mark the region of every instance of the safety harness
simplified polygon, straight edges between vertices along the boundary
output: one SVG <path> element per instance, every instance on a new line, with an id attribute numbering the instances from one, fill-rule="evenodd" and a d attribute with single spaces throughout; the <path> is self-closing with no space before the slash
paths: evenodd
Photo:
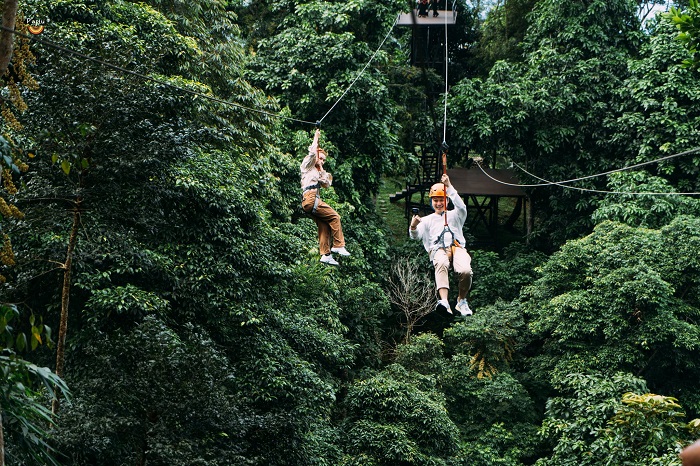
<path id="1" fill-rule="evenodd" d="M 316 183 L 316 184 L 308 186 L 303 189 L 302 196 L 302 203 L 303 201 L 303 197 L 306 192 L 313 189 L 316 189 L 316 195 L 311 213 L 315 213 L 319 204 L 320 200 L 320 190 L 321 186 L 320 183 Z"/>
<path id="2" fill-rule="evenodd" d="M 447 218 L 447 187 L 443 182 L 444 204 L 444 226 L 443 230 L 433 244 L 436 245 L 441 244 L 438 248 L 447 249 L 449 246 L 452 250 L 453 255 L 454 253 L 454 247 L 461 247 L 461 246 L 449 226 Z M 448 147 L 445 141 L 442 142 L 442 155 L 443 175 L 447 174 L 446 164 L 447 164 L 446 160 Z M 445 234 L 449 232 L 453 240 L 452 244 L 448 246 L 445 243 Z"/>
<path id="3" fill-rule="evenodd" d="M 450 228 L 447 221 L 447 211 L 444 211 L 443 214 L 445 217 L 445 222 L 443 230 L 433 244 L 436 245 L 441 244 L 440 248 L 446 249 L 455 245 L 459 246 L 459 242 L 455 238 L 454 234 Z M 449 232 L 453 239 L 453 243 L 448 246 L 445 243 L 445 234 Z"/>

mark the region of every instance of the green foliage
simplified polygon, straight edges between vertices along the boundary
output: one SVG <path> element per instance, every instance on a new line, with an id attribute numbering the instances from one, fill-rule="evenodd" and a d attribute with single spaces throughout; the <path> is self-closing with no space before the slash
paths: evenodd
<path id="1" fill-rule="evenodd" d="M 597 373 L 583 374 L 573 372 L 561 377 L 555 377 L 554 384 L 560 394 L 547 401 L 546 418 L 542 425 L 541 435 L 553 444 L 553 454 L 536 462 L 539 466 L 590 465 L 605 464 L 607 451 L 594 450 L 593 445 L 598 436 L 606 427 L 608 422 L 622 406 L 621 399 L 623 394 L 629 392 L 643 393 L 647 391 L 645 381 L 626 373 L 611 373 L 607 375 Z"/>
<path id="2" fill-rule="evenodd" d="M 488 75 L 488 71 L 495 62 L 501 60 L 506 60 L 510 62 L 517 62 L 522 60 L 522 42 L 530 22 L 529 15 L 536 2 L 532 0 L 508 0 L 501 5 L 500 3 L 490 9 L 481 29 L 482 34 L 477 43 L 477 54 L 480 59 L 480 64 L 485 70 L 484 76 Z"/>
<path id="3" fill-rule="evenodd" d="M 608 423 L 610 427 L 605 430 L 601 440 L 608 452 L 606 458 L 610 461 L 620 464 L 678 464 L 678 452 L 680 444 L 694 437 L 684 437 L 683 432 L 685 426 L 682 420 L 684 413 L 675 398 L 656 395 L 648 393 L 641 395 L 633 393 L 625 393 L 622 397 L 622 406 Z M 594 450 L 599 445 L 593 445 Z"/>
<path id="4" fill-rule="evenodd" d="M 81 197 L 84 209 L 74 265 L 66 375 L 77 394 L 74 406 L 66 408 L 59 449 L 75 464 L 149 461 L 158 464 L 332 464 L 339 455 L 336 429 L 330 421 L 337 393 L 362 344 L 359 360 L 377 365 L 379 346 L 376 322 L 389 306 L 377 284 L 354 275 L 376 274 L 358 243 L 341 273 L 318 264 L 315 224 L 305 219 L 293 225 L 286 204 L 298 198 L 283 196 L 273 165 L 284 175 L 296 165 L 273 146 L 283 131 L 266 117 L 250 115 L 153 84 L 117 76 L 89 63 L 81 66 L 47 48 L 42 52 L 42 83 L 24 119 L 28 133 L 41 140 L 43 151 L 28 179 L 30 206 L 27 221 L 13 226 L 18 235 L 19 280 L 12 294 L 34 308 L 56 309 L 61 284 L 52 263 L 64 260 L 67 224 L 61 200 Z M 248 84 L 221 82 L 216 60 L 203 60 L 201 31 L 198 18 L 189 30 L 179 19 L 176 27 L 166 16 L 145 5 L 119 2 L 95 5 L 51 1 L 53 39 L 62 39 L 83 53 L 116 62 L 129 55 L 135 68 L 158 73 L 163 80 L 203 92 L 252 91 L 235 98 L 239 102 L 263 102 L 262 109 L 273 105 Z M 349 223 L 345 234 L 368 242 L 367 258 L 385 257 L 383 233 L 377 226 Z M 60 154 L 78 154 L 91 161 L 86 170 L 71 169 L 68 177 L 49 160 L 53 150 Z M 329 194 L 329 199 L 345 217 L 353 207 Z M 231 74 L 242 63 L 226 62 Z M 182 50 L 175 60 L 160 57 Z M 167 52 L 158 48 L 161 43 L 173 45 Z M 171 15 L 183 13 L 160 6 Z M 118 22 L 129 16 L 129 25 Z M 62 111 L 50 111 L 55 103 Z"/>
<path id="5" fill-rule="evenodd" d="M 9 462 L 18 464 L 23 461 L 30 461 L 38 463 L 59 464 L 56 459 L 57 451 L 50 445 L 51 437 L 50 428 L 56 424 L 50 410 L 46 406 L 46 399 L 54 399 L 57 395 L 70 396 L 68 389 L 63 380 L 46 367 L 40 367 L 20 357 L 19 353 L 34 350 L 41 344 L 51 345 L 50 329 L 36 320 L 33 314 L 29 319 L 30 330 L 29 335 L 15 327 L 20 314 L 15 305 L 0 303 L 0 427 L 5 438 L 6 453 Z M 5 460 L 5 450 L 0 454 Z"/>
<path id="6" fill-rule="evenodd" d="M 629 75 L 617 91 L 619 102 L 619 115 L 611 125 L 613 142 L 619 143 L 633 156 L 627 164 L 643 162 L 688 151 L 700 145 L 700 114 L 698 107 L 700 92 L 695 85 L 697 78 L 696 73 L 679 65 L 684 53 L 680 44 L 674 40 L 675 31 L 671 22 L 661 14 L 652 25 L 653 34 L 640 50 L 640 55 L 628 61 Z M 695 192 L 699 188 L 696 175 L 699 161 L 693 152 L 646 167 L 651 175 L 666 178 L 673 188 L 653 183 L 646 186 L 647 180 L 637 179 L 640 185 L 638 192 L 653 187 L 665 192 Z M 623 188 L 625 183 L 613 179 L 608 189 Z"/>
<path id="7" fill-rule="evenodd" d="M 465 80 L 454 87 L 450 118 L 457 144 L 469 148 L 493 164 L 502 159 L 516 163 L 542 178 L 557 181 L 604 171 L 623 164 L 622 144 L 611 144 L 608 121 L 614 116 L 618 105 L 615 97 L 627 75 L 627 60 L 636 54 L 641 43 L 635 3 L 625 0 L 607 1 L 599 0 L 591 2 L 574 2 L 546 1 L 537 3 L 530 17 L 532 22 L 524 39 L 524 61 L 515 63 L 502 61 L 495 64 L 486 79 Z M 556 187 L 529 189 L 537 227 L 533 239 L 541 238 L 548 247 L 588 231 L 592 227 L 589 216 L 594 204 L 591 195 Z M 523 183 L 531 184 L 539 181 L 522 174 Z M 580 187 L 596 187 L 590 182 Z"/>
<path id="8" fill-rule="evenodd" d="M 631 173 L 617 173 L 610 175 L 609 188 L 621 194 L 617 195 L 608 195 L 600 201 L 598 209 L 593 213 L 592 218 L 597 224 L 607 220 L 625 223 L 629 225 L 647 228 L 659 228 L 667 224 L 679 215 L 700 215 L 700 204 L 697 199 L 681 195 L 674 195 L 675 190 L 671 184 L 663 178 L 649 175 L 645 170 Z M 655 193 L 657 194 L 625 195 L 626 192 L 639 193 Z M 661 195 L 657 193 L 670 193 L 667 195 Z"/>
<path id="9" fill-rule="evenodd" d="M 522 317 L 522 312 L 517 305 L 509 305 L 501 301 L 491 306 L 480 307 L 478 313 L 446 330 L 444 336 L 446 344 L 455 352 L 471 356 L 470 363 L 478 378 L 489 377 L 506 367 L 513 358 L 518 338 L 525 329 L 525 323 Z"/>
<path id="10" fill-rule="evenodd" d="M 272 13 L 285 14 L 279 18 L 279 27 L 269 36 L 256 41 L 255 55 L 250 64 L 249 76 L 252 82 L 275 94 L 284 106 L 290 107 L 293 118 L 317 122 L 338 102 L 324 122 L 324 130 L 339 149 L 328 154 L 336 161 L 333 169 L 334 183 L 344 200 L 348 200 L 363 212 L 368 204 L 366 197 L 377 191 L 382 173 L 386 170 L 391 160 L 396 158 L 397 126 L 392 122 L 396 113 L 395 106 L 388 100 L 387 77 L 377 68 L 387 63 L 386 51 L 380 51 L 374 58 L 372 65 L 362 72 L 391 26 L 389 18 L 398 13 L 400 2 L 372 2 L 361 0 L 350 2 L 292 2 L 284 7 L 272 5 Z M 250 7 L 257 12 L 261 7 L 256 4 Z M 286 14 L 292 8 L 295 14 Z"/>
<path id="11" fill-rule="evenodd" d="M 696 218 L 679 217 L 661 230 L 634 228 L 609 222 L 598 225 L 592 234 L 580 240 L 568 242 L 540 268 L 541 278 L 525 289 L 521 296 L 530 328 L 535 334 L 535 355 L 527 363 L 542 380 L 558 379 L 574 372 L 588 372 L 605 368 L 605 372 L 626 371 L 642 375 L 654 391 L 676 396 L 696 410 L 697 402 L 693 387 L 700 376 L 693 354 L 698 348 L 697 344 L 700 329 L 693 323 L 698 315 L 697 298 L 693 290 L 699 280 L 696 254 L 689 249 L 698 243 Z"/>
<path id="12" fill-rule="evenodd" d="M 442 376 L 445 369 L 446 360 L 444 353 L 444 342 L 437 336 L 431 333 L 423 333 L 410 340 L 411 343 L 399 345 L 396 350 L 396 357 L 395 362 L 409 370 L 418 372 L 424 375 L 431 375 Z"/>
<path id="13" fill-rule="evenodd" d="M 63 425 L 57 447 L 75 464 L 133 464 L 146 462 L 157 464 L 186 465 L 197 464 L 216 465 L 245 464 L 241 453 L 247 444 L 246 431 L 255 425 L 254 417 L 229 390 L 236 377 L 236 370 L 229 365 L 220 348 L 205 334 L 198 331 L 191 325 L 186 325 L 176 333 L 155 316 L 150 316 L 131 330 L 108 333 L 85 346 L 79 362 L 75 357 L 68 378 L 75 395 L 73 404 L 63 409 Z"/>
<path id="14" fill-rule="evenodd" d="M 683 65 L 697 69 L 700 65 L 700 52 L 697 50 L 700 45 L 700 5 L 697 0 L 689 0 L 688 7 L 683 11 L 677 7 L 672 7 L 669 12 L 664 15 L 670 18 L 681 32 L 678 35 L 678 39 L 685 47 L 691 55 L 691 58 L 683 59 Z"/>
<path id="15" fill-rule="evenodd" d="M 521 289 L 525 285 L 530 283 L 536 278 L 535 269 L 546 257 L 543 253 L 532 249 L 522 243 L 511 243 L 499 254 L 495 252 L 483 250 L 477 250 L 471 251 L 472 257 L 472 266 L 475 275 L 470 300 L 478 307 L 489 304 L 493 304 L 496 300 L 510 301 L 518 297 Z"/>
<path id="16" fill-rule="evenodd" d="M 347 409 L 345 448 L 347 453 L 341 464 L 354 465 L 364 464 L 389 465 L 401 464 L 420 465 L 444 465 L 446 459 L 457 451 L 457 430 L 447 413 L 441 393 L 436 390 L 434 378 L 409 371 L 399 365 L 392 365 L 366 380 L 358 380 L 349 387 L 345 402 Z"/>
<path id="17" fill-rule="evenodd" d="M 538 461 L 537 465 L 583 465 L 616 464 L 645 465 L 653 464 L 680 465 L 678 455 L 681 446 L 694 438 L 687 424 L 683 422 L 684 413 L 674 398 L 646 393 L 646 384 L 643 380 L 626 373 L 607 375 L 593 373 L 588 375 L 571 373 L 555 383 L 561 395 L 551 399 L 547 405 L 547 411 L 541 434 L 554 443 L 553 456 Z"/>
<path id="18" fill-rule="evenodd" d="M 610 196 L 603 199 L 554 188 L 533 191 L 536 219 L 550 248 L 601 223 L 589 237 L 567 243 L 549 259 L 521 244 L 496 253 L 474 251 L 476 315 L 450 324 L 428 315 L 430 331 L 387 351 L 400 329 L 383 287 L 395 256 L 413 256 L 428 273 L 430 262 L 414 243 L 390 251 L 383 222 L 369 212 L 382 173 L 409 171 L 398 161 L 409 149 L 397 145 L 433 133 L 426 90 L 441 78 L 406 67 L 407 54 L 391 39 L 323 123 L 323 141 L 336 182 L 323 195 L 341 214 L 351 255 L 338 269 L 319 265 L 315 223 L 298 212 L 298 169 L 311 133 L 278 119 L 136 79 L 36 43 L 40 89 L 28 98 L 24 138 L 41 149 L 26 179 L 25 220 L 9 224 L 17 252 L 16 283 L 3 289 L 54 325 L 60 289 L 69 221 L 64 211 L 80 199 L 82 223 L 75 256 L 66 372 L 75 400 L 63 409 L 62 425 L 49 427 L 52 447 L 66 455 L 64 464 L 276 465 L 458 465 L 597 464 L 607 461 L 670 464 L 676 443 L 689 435 L 678 406 L 700 413 L 697 317 L 700 298 L 699 226 L 693 199 Z M 630 2 L 540 2 L 522 24 L 513 24 L 512 8 L 529 9 L 528 2 L 510 2 L 492 16 L 488 32 L 505 34 L 510 62 L 498 61 L 484 79 L 466 80 L 451 89 L 450 128 L 457 142 L 496 162 L 505 156 L 550 179 L 563 179 L 645 160 L 657 153 L 680 151 L 697 142 L 696 94 L 691 72 L 673 64 L 682 51 L 673 41 L 670 21 L 658 23 L 643 40 Z M 403 2 L 193 1 L 150 0 L 146 2 L 29 1 L 26 9 L 52 18 L 44 36 L 84 53 L 212 97 L 271 112 L 313 121 L 323 115 L 351 84 L 383 38 Z M 689 156 L 643 173 L 617 174 L 585 186 L 618 190 L 697 190 L 696 159 Z M 9 371 L 16 377 L 51 381 L 51 374 L 27 361 Z M 46 328 L 38 319 L 25 328 L 27 347 L 46 341 Z M 51 394 L 35 387 L 21 393 L 22 410 Z M 19 429 L 11 427 L 12 452 L 23 461 L 33 449 L 16 447 Z M 464 11 L 465 30 L 480 23 L 473 11 Z M 510 48 L 524 31 L 521 61 Z M 452 55 L 474 58 L 465 40 Z M 674 398 L 622 394 L 648 392 L 646 387 Z M 535 435 L 548 397 L 541 438 Z"/>

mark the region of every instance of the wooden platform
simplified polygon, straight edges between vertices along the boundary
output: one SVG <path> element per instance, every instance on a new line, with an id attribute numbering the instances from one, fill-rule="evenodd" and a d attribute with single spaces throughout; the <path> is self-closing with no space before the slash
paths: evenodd
<path id="1" fill-rule="evenodd" d="M 527 195 L 518 185 L 518 181 L 512 170 L 483 168 L 473 166 L 469 169 L 458 168 L 446 170 L 451 183 L 464 200 L 468 211 L 468 217 L 465 227 L 473 232 L 483 226 L 492 238 L 499 225 L 499 198 L 516 198 L 515 208 L 510 214 L 505 226 L 513 227 L 518 218 L 522 219 L 524 232 L 529 234 L 530 228 L 527 219 Z"/>
<path id="2" fill-rule="evenodd" d="M 528 197 L 521 187 L 517 186 L 519 181 L 511 170 L 482 168 L 473 165 L 470 169 L 456 168 L 446 170 L 450 181 L 467 206 L 468 216 L 465 227 L 476 239 L 475 245 L 485 245 L 494 243 L 496 230 L 501 227 L 514 228 L 517 221 L 522 221 L 522 231 L 527 235 L 532 229 L 527 215 Z M 389 197 L 391 202 L 395 202 L 401 199 L 405 199 L 406 205 L 406 218 L 409 223 L 412 216 L 412 209 L 417 208 L 420 215 L 426 215 L 432 212 L 430 201 L 427 196 L 430 186 L 440 177 L 438 172 L 432 181 L 426 180 L 422 185 L 408 186 L 405 190 Z M 508 218 L 503 225 L 499 225 L 499 202 L 500 198 L 515 198 L 515 205 Z M 418 201 L 413 199 L 413 195 L 419 195 Z"/>
<path id="3" fill-rule="evenodd" d="M 525 192 L 518 186 L 511 186 L 507 184 L 498 183 L 499 181 L 511 184 L 518 184 L 519 182 L 511 170 L 483 168 L 483 170 L 475 166 L 468 169 L 458 168 L 448 169 L 447 172 L 451 182 L 460 195 L 465 196 L 473 195 L 478 196 L 521 197 L 526 197 Z"/>
<path id="4" fill-rule="evenodd" d="M 433 18 L 433 13 L 430 9 L 428 17 L 418 17 L 417 10 L 413 10 L 413 13 L 410 12 L 406 13 L 401 13 L 398 18 L 397 26 L 428 26 L 455 25 L 457 14 L 456 10 L 438 10 L 438 16 Z"/>

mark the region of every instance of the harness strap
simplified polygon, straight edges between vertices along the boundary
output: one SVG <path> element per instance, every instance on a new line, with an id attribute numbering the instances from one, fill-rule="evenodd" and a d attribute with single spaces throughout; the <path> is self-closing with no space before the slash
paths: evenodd
<path id="1" fill-rule="evenodd" d="M 320 200 L 320 187 L 321 189 L 320 183 L 317 183 L 313 185 L 310 185 L 304 188 L 302 194 L 302 199 L 303 201 L 303 196 L 305 192 L 310 191 L 308 190 L 316 189 L 316 194 L 313 207 L 311 211 L 312 214 L 316 213 Z"/>
<path id="2" fill-rule="evenodd" d="M 449 226 L 445 225 L 442 232 L 441 233 L 438 237 L 433 244 L 438 245 L 436 244 L 441 244 L 442 246 L 440 247 L 444 248 L 447 248 L 447 245 L 445 245 L 445 233 L 448 232 L 451 234 L 453 239 L 454 239 L 454 235 Z"/>

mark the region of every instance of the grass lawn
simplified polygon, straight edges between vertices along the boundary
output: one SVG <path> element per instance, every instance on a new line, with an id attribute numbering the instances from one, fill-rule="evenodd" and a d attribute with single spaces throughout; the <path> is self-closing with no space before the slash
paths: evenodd
<path id="1" fill-rule="evenodd" d="M 377 213 L 382 217 L 392 233 L 392 242 L 395 244 L 400 244 L 408 239 L 407 228 L 408 230 L 408 219 L 405 218 L 405 202 L 402 200 L 395 203 L 390 203 L 389 196 L 401 190 L 405 187 L 403 180 L 394 178 L 382 178 L 378 195 L 375 204 Z"/>

